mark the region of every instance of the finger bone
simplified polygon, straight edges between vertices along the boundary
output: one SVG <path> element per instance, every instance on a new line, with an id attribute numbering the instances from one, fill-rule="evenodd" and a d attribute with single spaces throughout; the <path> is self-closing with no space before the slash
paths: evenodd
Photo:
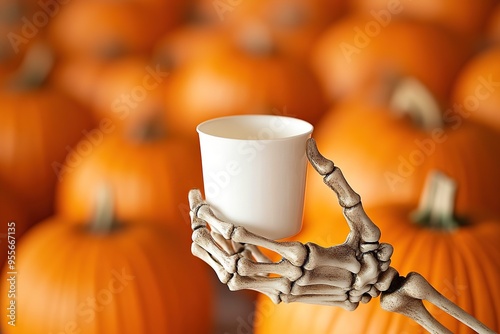
<path id="1" fill-rule="evenodd" d="M 344 209 L 344 214 L 351 230 L 358 234 L 362 243 L 375 243 L 379 241 L 381 234 L 380 230 L 371 220 L 367 215 L 363 208 L 362 204 L 358 202 L 358 204 L 352 207 Z"/>
<path id="2" fill-rule="evenodd" d="M 197 217 L 198 217 L 206 221 L 210 226 L 214 230 L 222 235 L 226 239 L 231 239 L 231 235 L 234 229 L 234 225 L 230 223 L 223 221 L 216 217 L 216 216 L 209 205 L 205 204 L 198 208 L 197 213 Z"/>
<path id="3" fill-rule="evenodd" d="M 371 301 L 372 297 L 371 295 L 363 295 L 361 298 L 360 302 L 364 304 L 366 304 Z"/>
<path id="4" fill-rule="evenodd" d="M 379 276 L 377 283 L 374 284 L 374 287 L 380 291 L 387 291 L 389 288 L 392 282 L 399 274 L 393 267 L 389 267 L 386 271 L 382 272 Z"/>
<path id="5" fill-rule="evenodd" d="M 361 290 L 365 286 L 369 284 L 373 284 L 377 282 L 377 279 L 380 272 L 378 262 L 375 257 L 372 253 L 366 253 L 362 255 L 361 264 L 361 268 L 360 272 L 356 276 L 355 282 L 353 288 L 357 290 Z"/>
<path id="6" fill-rule="evenodd" d="M 306 152 L 307 156 L 311 164 L 316 171 L 322 176 L 330 174 L 334 169 L 335 167 L 333 162 L 323 156 L 319 151 L 317 147 L 316 141 L 312 138 L 307 140 Z"/>
<path id="7" fill-rule="evenodd" d="M 237 263 L 237 271 L 239 275 L 244 276 L 252 276 L 260 274 L 267 274 L 274 273 L 286 278 L 291 281 L 295 281 L 297 279 L 302 276 L 302 269 L 293 265 L 288 261 L 284 259 L 277 263 L 258 263 L 245 258 L 241 258 Z"/>
<path id="8" fill-rule="evenodd" d="M 192 232 L 192 238 L 193 242 L 197 244 L 206 251 L 218 262 L 223 266 L 225 270 L 232 274 L 236 272 L 236 263 L 239 257 L 237 254 L 230 255 L 226 252 L 212 239 L 210 231 L 206 228 L 200 228 Z"/>
<path id="9" fill-rule="evenodd" d="M 213 259 L 210 254 L 197 244 L 193 243 L 191 247 L 192 254 L 207 263 L 214 270 L 217 275 L 219 280 L 226 285 L 229 280 L 233 276 L 225 270 L 222 265 Z"/>
<path id="10" fill-rule="evenodd" d="M 241 276 L 236 273 L 228 282 L 227 284 L 230 290 L 232 291 L 244 289 L 259 290 L 266 289 L 277 290 L 282 293 L 287 294 L 291 291 L 291 282 L 285 278 L 281 277 L 273 277 L 251 276 Z"/>
<path id="11" fill-rule="evenodd" d="M 336 306 L 339 304 L 344 304 L 348 299 L 347 295 L 341 295 L 341 296 L 325 294 L 326 295 L 291 295 L 281 295 L 280 297 L 282 301 L 286 303 L 297 302 L 309 304 Z"/>
<path id="12" fill-rule="evenodd" d="M 308 271 L 306 271 L 302 277 L 298 279 L 295 283 L 296 284 L 304 286 L 316 284 L 325 284 L 334 286 L 342 288 L 348 288 L 352 286 L 354 279 L 354 275 L 350 272 L 346 270 L 332 267 L 318 267 Z"/>
<path id="13" fill-rule="evenodd" d="M 305 286 L 301 286 L 297 284 L 294 284 L 291 291 L 291 295 L 307 295 L 305 294 L 312 295 L 318 294 L 327 295 L 327 294 L 334 295 L 347 295 L 349 288 L 342 288 L 334 286 L 322 284 L 313 285 Z"/>
<path id="14" fill-rule="evenodd" d="M 360 245 L 360 249 L 361 253 L 366 253 L 374 251 L 378 249 L 379 247 L 379 243 L 377 242 L 373 242 L 375 243 L 361 243 Z"/>
<path id="15" fill-rule="evenodd" d="M 353 190 L 344 177 L 342 171 L 338 168 L 335 167 L 332 173 L 324 177 L 324 183 L 328 185 L 336 194 L 338 198 L 340 206 L 344 208 L 349 208 L 354 206 L 360 203 L 361 199 L 359 195 Z"/>
<path id="16" fill-rule="evenodd" d="M 378 260 L 382 261 L 383 262 L 389 261 L 393 253 L 394 249 L 392 245 L 390 244 L 385 243 L 381 243 L 379 246 L 379 248 L 376 253 Z"/>
<path id="17" fill-rule="evenodd" d="M 307 243 L 306 246 L 309 251 L 309 255 L 307 261 L 304 265 L 304 269 L 311 270 L 319 266 L 327 266 L 341 268 L 356 274 L 360 271 L 361 265 L 356 258 L 356 251 L 346 244 L 325 248 L 313 243 Z"/>
<path id="18" fill-rule="evenodd" d="M 292 263 L 293 265 L 301 267 L 304 263 L 308 255 L 306 247 L 301 242 L 277 242 L 257 235 L 248 231 L 244 228 L 240 226 L 236 226 L 231 236 L 231 239 L 237 242 L 251 244 L 268 249 L 277 253 Z"/>

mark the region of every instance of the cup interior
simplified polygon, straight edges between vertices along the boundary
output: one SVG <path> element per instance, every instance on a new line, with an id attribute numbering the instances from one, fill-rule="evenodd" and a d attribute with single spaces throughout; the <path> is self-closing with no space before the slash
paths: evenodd
<path id="1" fill-rule="evenodd" d="M 212 119 L 199 124 L 197 128 L 198 133 L 216 137 L 241 140 L 274 140 L 287 139 L 292 137 L 304 135 L 312 133 L 314 127 L 309 123 L 300 119 L 285 116 L 267 115 L 241 115 L 237 116 L 231 116 Z"/>

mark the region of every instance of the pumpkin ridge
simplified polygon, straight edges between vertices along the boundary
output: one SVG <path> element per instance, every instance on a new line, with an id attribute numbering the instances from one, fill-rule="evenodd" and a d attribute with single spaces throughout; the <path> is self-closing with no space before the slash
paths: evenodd
<path id="1" fill-rule="evenodd" d="M 141 274 L 147 272 L 144 276 L 149 278 L 149 281 L 147 285 L 150 289 L 150 293 L 157 301 L 163 310 L 168 314 L 169 312 L 168 305 L 165 304 L 162 294 L 161 283 L 157 281 L 159 272 L 153 270 L 151 260 L 143 253 L 147 248 L 147 253 L 153 254 L 156 250 L 151 247 L 151 243 L 146 242 L 136 237 L 133 244 L 137 251 L 132 251 L 132 247 L 128 248 L 132 256 L 140 257 L 142 260 L 137 262 L 142 266 L 137 272 Z M 169 323 L 166 316 L 162 318 L 164 327 L 167 328 Z M 168 295 L 169 305 L 171 305 L 173 301 L 171 299 L 173 295 Z M 148 328 L 148 333 L 158 329 L 159 328 Z M 148 327 L 151 325 L 146 321 L 145 325 Z M 174 301 L 178 304 L 178 298 Z M 153 316 L 148 313 L 148 317 Z M 170 326 L 173 324 L 170 321 Z M 145 301 L 143 297 L 143 304 Z M 164 290 L 163 294 L 165 294 Z"/>
<path id="2" fill-rule="evenodd" d="M 49 248 L 45 250 L 49 254 L 57 269 L 52 271 L 52 278 L 48 281 L 52 284 L 59 287 L 64 287 L 68 277 L 67 273 L 64 269 L 64 275 L 60 275 L 60 263 L 72 263 L 67 260 L 74 256 L 74 246 L 78 243 L 72 239 L 72 243 L 66 244 L 67 249 L 59 249 L 59 251 L 53 251 Z M 56 291 L 58 292 L 51 291 L 50 296 L 50 300 L 53 301 L 52 306 L 53 310 L 49 314 L 53 315 L 49 322 L 49 330 L 59 330 L 59 328 L 56 329 L 54 323 L 61 323 L 56 317 L 61 316 L 61 312 L 57 311 L 61 309 L 61 305 L 65 299 L 63 293 L 65 289 L 61 288 Z M 58 233 L 54 235 L 55 243 L 51 244 L 54 246 L 60 244 L 60 239 L 55 237 L 60 235 L 60 231 L 64 231 L 67 227 L 62 227 L 61 230 L 53 230 Z M 53 258 L 54 253 L 60 253 L 60 255 L 55 262 Z M 56 228 L 55 224 L 51 225 Z M 47 261 L 43 262 L 47 264 Z"/>
<path id="3" fill-rule="evenodd" d="M 126 288 L 129 289 L 133 292 L 131 294 L 135 297 L 133 303 L 128 303 L 132 305 L 139 307 L 145 304 L 145 297 L 139 290 L 142 285 L 138 281 L 142 280 L 143 275 L 138 275 L 138 273 L 142 273 L 140 266 L 137 262 L 135 258 L 144 251 L 139 247 L 135 237 L 127 238 L 128 239 L 118 241 L 122 246 L 125 251 L 122 251 L 120 254 L 124 262 L 124 267 L 127 267 L 130 271 L 135 277 L 134 282 Z M 144 329 L 147 322 L 141 317 L 134 317 L 134 321 L 132 321 L 129 325 L 133 324 L 136 329 Z M 133 333 L 135 331 L 129 327 L 126 329 Z M 129 310 L 124 310 L 124 315 L 131 311 Z M 128 226 L 127 228 L 133 228 Z M 138 324 L 139 320 L 141 322 Z"/>
<path id="4" fill-rule="evenodd" d="M 457 235 L 453 235 L 453 244 L 451 248 L 451 253 L 454 258 L 454 267 L 458 269 L 457 272 L 457 276 L 451 278 L 455 281 L 462 282 L 472 282 L 466 266 L 467 264 L 461 251 L 460 247 L 455 246 L 460 243 L 457 242 Z M 473 298 L 470 289 L 466 289 L 455 298 L 449 296 L 445 296 L 460 307 L 465 309 L 467 305 L 472 305 L 472 300 Z M 464 332 L 463 325 L 457 322 L 457 333 Z M 448 282 L 448 284 L 453 284 L 453 282 Z"/>
<path id="5" fill-rule="evenodd" d="M 447 234 L 442 237 L 444 237 L 443 242 L 446 248 L 445 251 L 448 258 L 447 265 L 449 269 L 449 277 L 455 278 L 458 276 L 455 256 L 454 255 L 455 244 L 454 243 L 454 236 L 451 234 Z M 453 328 L 448 327 L 453 333 L 457 333 L 460 329 L 460 325 L 457 321 L 453 323 Z M 454 302 L 459 306 L 459 300 Z M 442 289 L 440 292 L 444 292 Z"/>
<path id="6" fill-rule="evenodd" d="M 398 248 L 394 251 L 398 253 L 393 255 L 393 260 L 392 265 L 400 274 L 404 274 L 408 272 L 406 267 L 415 262 L 410 262 L 407 257 L 402 258 L 403 254 L 412 254 L 417 255 L 415 243 L 422 240 L 421 234 L 426 232 L 421 228 L 414 228 L 411 233 L 405 232 L 401 238 L 388 240 L 388 242 L 392 244 L 396 239 L 398 242 Z M 397 333 L 397 329 L 402 328 L 403 324 L 409 321 L 399 314 L 395 314 L 392 318 L 391 316 L 385 327 L 386 333 Z M 404 224 L 398 224 L 398 225 L 403 233 L 405 228 Z M 373 313 L 386 312 L 382 310 L 374 310 Z M 390 230 L 386 228 L 385 230 Z"/>
<path id="7" fill-rule="evenodd" d="M 489 287 L 488 291 L 479 291 L 484 298 L 489 301 L 486 303 L 479 303 L 479 309 L 474 313 L 478 315 L 486 315 L 491 314 L 492 318 L 487 321 L 482 319 L 482 322 L 487 323 L 489 327 L 498 328 L 498 320 L 500 317 L 499 309 L 494 296 L 499 296 L 498 286 L 495 281 L 490 280 L 499 272 L 494 270 L 489 270 L 490 266 L 475 266 L 473 273 L 477 268 L 478 272 L 478 276 L 476 282 L 487 282 L 486 286 Z M 483 256 L 488 259 L 488 256 L 484 256 L 486 252 L 483 251 L 483 244 L 480 243 L 469 233 L 461 235 L 463 239 L 467 239 L 465 245 L 474 245 L 472 248 L 476 253 L 473 253 L 469 247 L 463 248 L 466 249 L 468 258 L 472 264 L 479 258 L 479 259 Z M 481 308 L 486 305 L 494 308 L 494 312 L 484 312 Z M 497 293 L 491 293 L 495 288 Z M 476 252 L 481 252 L 481 254 L 477 254 Z M 479 286 L 478 284 L 473 286 Z"/>

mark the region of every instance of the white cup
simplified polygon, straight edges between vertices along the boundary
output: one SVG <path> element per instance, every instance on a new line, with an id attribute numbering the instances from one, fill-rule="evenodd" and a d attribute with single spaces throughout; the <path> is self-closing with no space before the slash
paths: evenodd
<path id="1" fill-rule="evenodd" d="M 205 198 L 219 218 L 245 228 L 254 233 L 275 240 L 295 235 L 300 231 L 302 224 L 307 165 L 306 142 L 313 130 L 313 126 L 306 121 L 289 117 L 269 115 L 242 115 L 217 118 L 201 123 L 197 128 L 200 141 Z"/>

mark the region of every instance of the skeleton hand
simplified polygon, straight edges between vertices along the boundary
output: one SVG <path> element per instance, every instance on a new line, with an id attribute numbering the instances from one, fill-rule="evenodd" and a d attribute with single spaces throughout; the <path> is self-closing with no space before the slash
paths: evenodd
<path id="1" fill-rule="evenodd" d="M 367 216 L 362 206 L 360 196 L 352 190 L 340 170 L 329 160 L 323 157 L 318 151 L 314 140 L 310 139 L 307 144 L 307 155 L 310 162 L 317 172 L 324 177 L 324 181 L 336 194 L 343 209 L 346 220 L 350 228 L 350 232 L 343 244 L 325 248 L 313 243 L 287 242 L 277 242 L 257 235 L 248 231 L 244 228 L 218 219 L 207 202 L 203 200 L 199 190 L 190 190 L 189 197 L 193 235 L 192 253 L 207 263 L 213 268 L 221 282 L 228 285 L 231 290 L 250 289 L 264 293 L 276 303 L 285 302 L 297 302 L 338 306 L 354 311 L 360 302 L 365 303 L 382 294 L 381 304 L 384 309 L 404 314 L 412 318 L 428 330 L 435 333 L 451 333 L 433 318 L 424 307 L 422 300 L 428 300 L 477 331 L 487 333 L 492 333 L 488 328 L 445 298 L 429 285 L 423 277 L 416 273 L 410 273 L 406 278 L 400 277 L 397 271 L 390 266 L 390 258 L 393 252 L 393 246 L 379 242 L 381 231 Z M 283 257 L 279 262 L 273 262 L 262 253 L 258 247 L 267 248 Z"/>

